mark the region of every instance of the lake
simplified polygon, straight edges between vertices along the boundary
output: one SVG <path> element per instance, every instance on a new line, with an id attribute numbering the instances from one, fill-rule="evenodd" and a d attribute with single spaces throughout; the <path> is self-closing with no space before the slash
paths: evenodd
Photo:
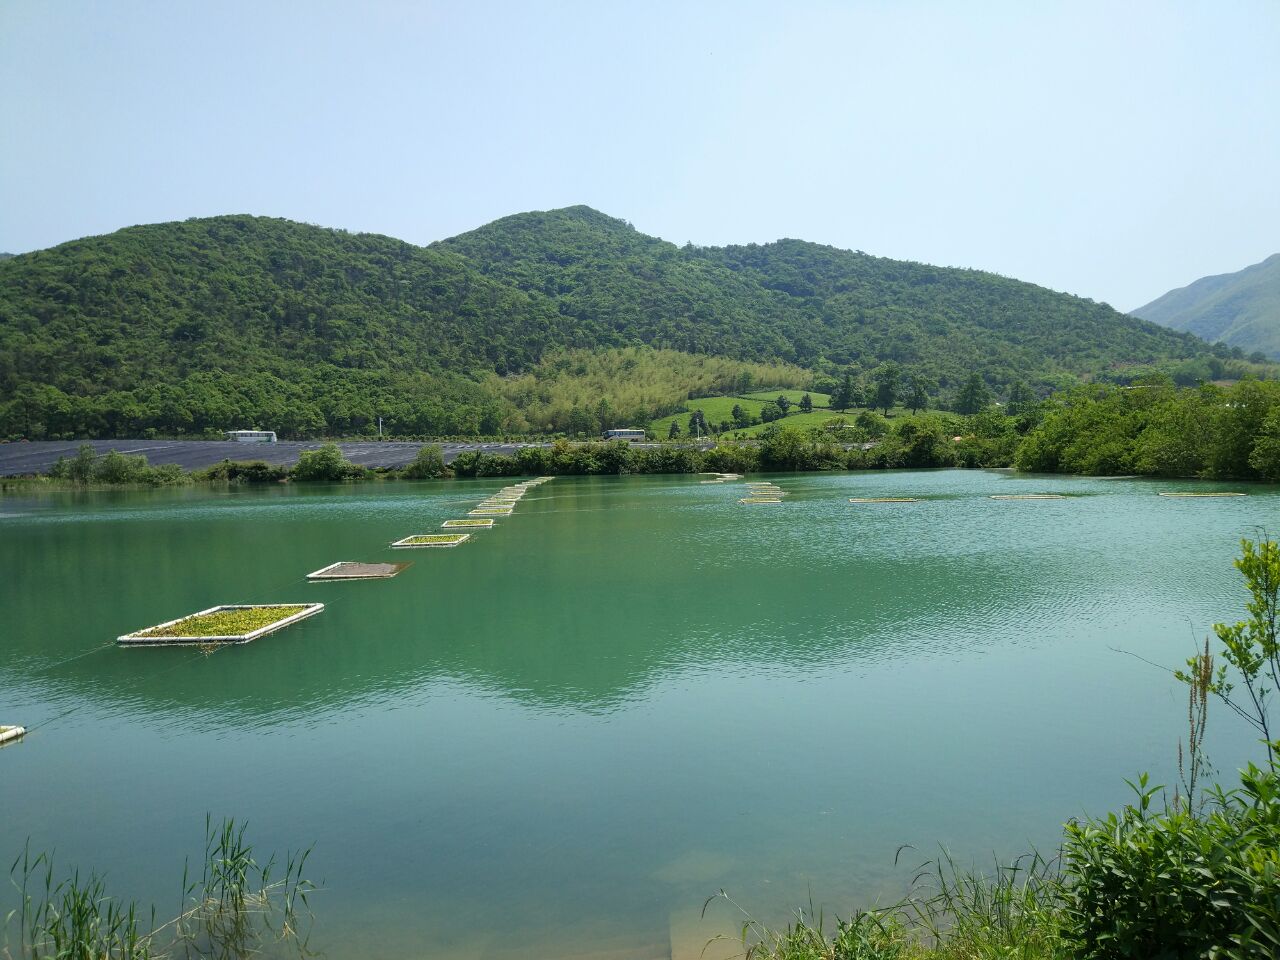
<path id="1" fill-rule="evenodd" d="M 1110 810 L 1130 796 L 1123 779 L 1145 769 L 1171 783 L 1186 716 L 1185 693 L 1169 675 L 1217 621 L 1242 617 L 1245 592 L 1232 563 L 1241 537 L 1279 526 L 1280 487 L 1019 476 L 997 470 L 770 475 L 789 495 L 783 504 L 742 505 L 743 483 L 701 484 L 698 477 L 558 478 L 530 492 L 514 514 L 453 550 L 388 550 L 390 540 L 437 530 L 509 480 L 59 494 L 0 499 L 0 722 L 32 727 L 25 741 L 0 751 L 0 859 L 7 865 L 28 840 L 67 868 L 107 870 L 111 890 L 176 912 L 184 856 L 200 857 L 206 813 L 246 820 L 259 854 L 314 844 L 309 876 L 320 881 L 312 945 L 333 957 L 688 957 L 737 918 L 721 903 L 699 922 L 702 901 L 722 888 L 760 918 L 776 922 L 812 898 L 829 916 L 903 893 L 915 866 L 945 847 L 965 863 L 1055 848 L 1066 818 Z M 324 613 L 242 647 L 118 649 L 115 636 L 217 604 L 318 601 Z M 1228 775 L 1253 752 L 1250 732 L 1214 706 L 1208 738 L 1212 760 Z M 395 580 L 308 584 L 304 574 L 338 560 L 413 561 Z M 1248 498 L 1162 499 L 1157 491 L 1247 489 Z M 849 504 L 849 497 L 923 497 L 912 504 Z M 1060 500 L 999 501 L 992 494 L 1066 493 Z M 6 885 L 0 915 L 14 906 Z"/>

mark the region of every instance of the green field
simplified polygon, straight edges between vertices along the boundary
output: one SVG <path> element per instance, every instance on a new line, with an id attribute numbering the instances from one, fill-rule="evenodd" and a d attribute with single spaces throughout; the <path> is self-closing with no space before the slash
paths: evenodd
<path id="1" fill-rule="evenodd" d="M 679 423 L 682 437 L 687 435 L 689 415 L 696 409 L 701 409 L 709 425 L 717 425 L 722 421 L 731 421 L 733 407 L 737 404 L 757 418 L 765 402 L 745 398 L 720 396 L 700 398 L 687 401 L 688 410 L 653 421 L 647 425 L 648 431 L 659 440 L 667 439 L 670 423 L 674 421 Z"/>
<path id="2" fill-rule="evenodd" d="M 779 389 L 777 390 L 755 392 L 743 395 L 744 398 L 766 401 L 773 401 L 780 395 L 785 396 L 794 403 L 798 403 L 805 393 L 809 394 L 816 408 L 828 406 L 830 399 L 829 395 L 812 391 L 789 389 Z"/>
<path id="3" fill-rule="evenodd" d="M 666 440 L 672 420 L 679 423 L 682 437 L 687 436 L 688 417 L 695 410 L 701 408 L 709 425 L 716 426 L 723 421 L 732 421 L 732 408 L 737 404 L 757 418 L 762 407 L 776 400 L 779 395 L 785 395 L 796 404 L 804 394 L 808 392 L 815 405 L 813 413 L 806 415 L 794 413 L 785 419 L 789 425 L 797 415 L 805 417 L 804 425 L 820 424 L 834 414 L 825 408 L 829 400 L 829 395 L 801 390 L 780 389 L 737 396 L 706 397 L 689 400 L 685 411 L 652 421 L 647 426 L 647 430 L 659 440 Z M 762 425 L 745 428 L 750 432 L 758 432 Z"/>
<path id="4" fill-rule="evenodd" d="M 827 409 L 815 410 L 809 414 L 793 413 L 784 418 L 773 423 L 799 429 L 807 429 L 815 427 L 821 427 L 833 418 L 839 418 L 845 420 L 849 425 L 853 424 L 860 410 L 852 409 L 845 413 L 841 413 Z M 733 430 L 732 435 L 756 436 L 772 424 L 758 424 L 741 430 Z"/>
<path id="5" fill-rule="evenodd" d="M 827 409 L 815 410 L 808 414 L 794 413 L 773 423 L 799 429 L 808 429 L 825 425 L 828 421 L 834 418 L 842 419 L 851 425 L 865 408 L 852 408 L 844 413 Z M 732 431 L 724 436 L 756 437 L 770 424 L 758 424 L 744 429 Z M 891 410 L 892 423 L 898 423 L 913 416 L 907 408 L 896 407 Z M 944 412 L 941 415 L 945 423 L 949 424 L 949 428 L 960 430 L 955 421 L 961 419 L 956 415 Z M 937 412 L 924 410 L 920 415 L 931 413 L 937 417 Z"/>

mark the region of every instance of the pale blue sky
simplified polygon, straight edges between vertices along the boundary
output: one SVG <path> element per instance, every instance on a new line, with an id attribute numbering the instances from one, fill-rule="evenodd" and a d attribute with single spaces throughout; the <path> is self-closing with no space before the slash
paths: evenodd
<path id="1" fill-rule="evenodd" d="M 272 215 L 429 243 L 514 212 L 585 203 L 676 243 L 724 244 L 797 237 L 893 257 L 991 270 L 1130 308 L 1203 275 L 1239 269 L 1280 249 L 1280 2 L 1028 2 L 549 2 L 361 3 L 0 0 L 0 251 L 21 252 L 133 224 L 234 212 Z"/>

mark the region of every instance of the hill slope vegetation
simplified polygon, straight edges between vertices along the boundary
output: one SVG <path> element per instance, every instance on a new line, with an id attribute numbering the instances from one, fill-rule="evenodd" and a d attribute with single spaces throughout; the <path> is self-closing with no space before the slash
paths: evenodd
<path id="1" fill-rule="evenodd" d="M 289 437 L 375 433 L 378 418 L 397 435 L 461 435 L 563 427 L 576 407 L 579 425 L 649 420 L 725 383 L 807 387 L 805 371 L 869 370 L 890 359 L 929 375 L 943 391 L 976 370 L 997 390 L 1020 378 L 1046 389 L 1081 378 L 1120 377 L 1136 367 L 1202 363 L 1212 356 L 1207 344 L 1085 300 L 989 274 L 899 262 L 797 241 L 718 249 L 677 247 L 587 207 L 516 215 L 426 248 L 387 238 L 245 215 L 133 227 L 0 261 L 0 437 L 199 435 L 229 427 L 268 426 Z M 599 391 L 593 421 L 581 414 L 591 400 L 572 381 L 576 369 Z"/>

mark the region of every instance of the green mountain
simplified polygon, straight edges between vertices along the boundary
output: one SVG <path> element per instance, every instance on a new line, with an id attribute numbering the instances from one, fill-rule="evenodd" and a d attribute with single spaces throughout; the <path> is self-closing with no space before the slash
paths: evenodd
<path id="1" fill-rule="evenodd" d="M 511 216 L 431 247 L 459 253 L 485 275 L 553 300 L 558 311 L 607 341 L 627 340 L 744 358 L 776 357 L 809 368 L 856 366 L 866 371 L 889 359 L 921 370 L 945 388 L 960 383 L 975 369 L 997 388 L 1022 378 L 1050 386 L 1120 368 L 1205 355 L 1205 344 L 1122 314 L 1108 306 L 989 273 L 891 260 L 795 240 L 742 247 L 684 248 L 638 233 L 628 224 L 582 206 Z"/>
<path id="2" fill-rule="evenodd" d="M 390 238 L 251 216 L 228 216 L 135 227 L 0 261 L 0 436 L 200 435 L 232 426 L 269 426 L 288 436 L 370 433 L 380 417 L 398 435 L 463 435 L 559 425 L 558 402 L 582 409 L 590 400 L 571 389 L 575 375 L 618 388 L 595 415 L 640 420 L 671 413 L 686 396 L 730 382 L 797 386 L 809 371 L 866 370 L 892 359 L 933 377 L 944 389 L 978 370 L 998 390 L 1017 378 L 1048 386 L 1154 365 L 1169 367 L 1213 359 L 1207 344 L 1082 299 L 986 273 L 898 262 L 796 241 L 725 249 L 679 248 L 584 206 L 513 216 L 425 249 Z"/>
<path id="3" fill-rule="evenodd" d="M 1133 315 L 1181 331 L 1188 331 L 1206 340 L 1236 347 L 1247 353 L 1258 352 L 1272 359 L 1280 359 L 1280 253 L 1235 273 L 1204 277 L 1187 286 L 1173 290 L 1145 305 L 1132 311 Z"/>

